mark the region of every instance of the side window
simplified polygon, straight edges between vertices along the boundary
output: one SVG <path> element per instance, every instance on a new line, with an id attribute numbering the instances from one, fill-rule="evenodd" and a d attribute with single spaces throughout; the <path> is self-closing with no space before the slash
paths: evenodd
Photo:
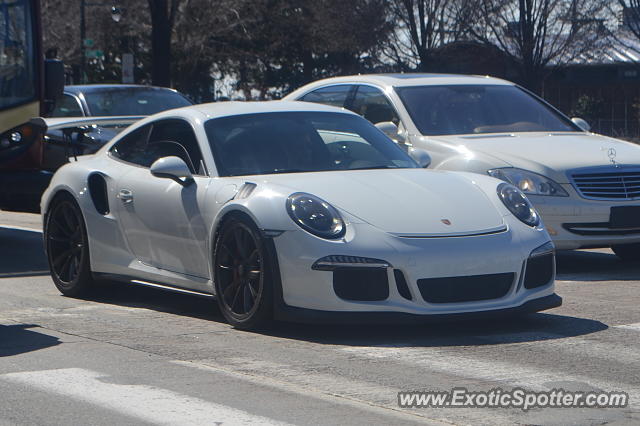
<path id="1" fill-rule="evenodd" d="M 353 85 L 336 85 L 315 90 L 303 96 L 300 100 L 304 101 L 324 104 L 339 107 L 344 107 L 347 98 Z"/>
<path id="2" fill-rule="evenodd" d="M 170 119 L 156 122 L 153 126 L 148 145 L 149 150 L 156 159 L 168 156 L 176 156 L 182 158 L 189 167 L 192 173 L 198 175 L 205 175 L 207 174 L 200 148 L 195 134 L 190 124 L 185 121 L 177 119 Z"/>
<path id="3" fill-rule="evenodd" d="M 80 104 L 78 100 L 75 96 L 65 94 L 61 98 L 57 100 L 54 110 L 50 114 L 51 117 L 80 117 L 84 116 Z"/>
<path id="4" fill-rule="evenodd" d="M 355 97 L 350 109 L 374 124 L 378 123 L 391 121 L 398 125 L 399 121 L 397 113 L 385 95 L 379 89 L 369 86 L 359 85 Z"/>
<path id="5" fill-rule="evenodd" d="M 147 145 L 149 134 L 151 130 L 151 125 L 146 125 L 125 136 L 112 147 L 110 153 L 113 157 L 124 161 L 145 167 L 149 167 L 153 162 L 147 151 Z"/>

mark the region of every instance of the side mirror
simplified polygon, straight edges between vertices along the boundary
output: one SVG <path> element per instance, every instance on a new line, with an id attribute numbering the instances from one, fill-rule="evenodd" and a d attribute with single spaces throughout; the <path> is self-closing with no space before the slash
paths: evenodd
<path id="1" fill-rule="evenodd" d="M 578 117 L 575 117 L 571 119 L 571 121 L 584 131 L 586 132 L 590 131 L 591 127 L 588 123 L 588 122 L 583 119 Z"/>
<path id="2" fill-rule="evenodd" d="M 184 186 L 188 185 L 194 181 L 193 176 L 186 163 L 181 158 L 174 156 L 170 156 L 168 157 L 164 157 L 157 160 L 151 165 L 150 171 L 152 175 L 161 178 L 169 178 Z"/>
<path id="3" fill-rule="evenodd" d="M 399 143 L 405 143 L 405 137 L 400 134 L 398 126 L 394 123 L 390 121 L 385 122 L 380 122 L 375 124 L 375 126 L 391 139 Z"/>
<path id="4" fill-rule="evenodd" d="M 426 150 L 420 148 L 410 147 L 408 153 L 421 167 L 426 168 L 431 164 L 431 157 Z"/>

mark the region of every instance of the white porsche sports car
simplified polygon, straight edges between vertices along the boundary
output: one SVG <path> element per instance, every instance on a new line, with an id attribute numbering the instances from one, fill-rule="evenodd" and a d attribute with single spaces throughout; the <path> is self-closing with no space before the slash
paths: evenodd
<path id="1" fill-rule="evenodd" d="M 372 124 L 354 113 L 323 105 L 298 102 L 233 103 L 229 102 L 188 107 L 164 112 L 137 122 L 93 155 L 83 156 L 58 170 L 42 199 L 45 245 L 53 279 L 60 292 L 73 297 L 89 291 L 95 279 L 105 278 L 214 297 L 228 322 L 239 328 L 257 328 L 272 319 L 341 322 L 419 320 L 463 315 L 532 312 L 559 306 L 562 299 L 554 293 L 555 264 L 553 246 L 534 208 L 518 188 L 494 178 L 467 173 L 424 170 L 430 157 L 418 149 L 408 155 Z"/>

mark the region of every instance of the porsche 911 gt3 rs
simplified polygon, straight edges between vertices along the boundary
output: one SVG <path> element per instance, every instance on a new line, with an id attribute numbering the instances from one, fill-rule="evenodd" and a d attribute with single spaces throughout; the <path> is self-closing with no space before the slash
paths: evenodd
<path id="1" fill-rule="evenodd" d="M 414 150 L 409 155 L 366 120 L 350 112 L 328 106 L 300 102 L 224 103 L 188 107 L 160 113 L 135 123 L 95 154 L 82 157 L 58 170 L 42 199 L 45 244 L 53 281 L 64 295 L 77 296 L 90 291 L 95 279 L 106 278 L 215 297 L 222 313 L 231 324 L 240 328 L 259 328 L 273 319 L 340 322 L 418 320 L 465 315 L 530 312 L 558 306 L 562 300 L 554 292 L 555 264 L 553 246 L 536 211 L 521 190 L 496 178 L 469 173 L 425 170 L 430 157 L 423 151 Z"/>

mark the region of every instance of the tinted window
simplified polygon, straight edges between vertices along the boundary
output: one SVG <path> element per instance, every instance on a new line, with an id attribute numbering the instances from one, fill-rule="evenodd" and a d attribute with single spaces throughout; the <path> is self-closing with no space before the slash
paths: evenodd
<path id="1" fill-rule="evenodd" d="M 123 161 L 139 165 L 145 167 L 149 167 L 153 161 L 147 151 L 148 140 L 151 129 L 151 124 L 138 129 L 127 135 L 119 141 L 111 148 L 110 152 L 112 156 Z"/>
<path id="2" fill-rule="evenodd" d="M 300 100 L 308 102 L 312 102 L 324 104 L 339 107 L 343 107 L 351 89 L 352 85 L 336 85 L 318 89 L 303 96 Z"/>
<path id="3" fill-rule="evenodd" d="M 77 98 L 73 96 L 64 94 L 61 98 L 56 101 L 55 109 L 51 112 L 51 117 L 81 117 L 84 115 L 81 108 L 80 104 Z"/>
<path id="4" fill-rule="evenodd" d="M 399 121 L 396 111 L 381 90 L 370 86 L 359 85 L 355 97 L 350 109 L 359 114 L 374 124 L 378 123 L 392 121 L 398 125 Z"/>
<path id="5" fill-rule="evenodd" d="M 251 114 L 213 119 L 204 124 L 220 176 L 246 175 L 383 168 L 413 168 L 418 166 L 405 152 L 367 121 L 358 116 L 348 114 L 321 112 L 280 112 L 272 113 Z"/>
<path id="6" fill-rule="evenodd" d="M 27 102 L 35 99 L 37 84 L 35 62 L 36 55 L 33 34 L 31 1 L 23 0 L 0 0 L 0 109 Z"/>
<path id="7" fill-rule="evenodd" d="M 95 89 L 84 92 L 84 96 L 87 103 L 90 115 L 95 116 L 125 116 L 129 115 L 138 116 L 150 115 L 167 110 L 191 105 L 191 103 L 182 95 L 172 90 L 157 88 L 133 87 L 112 87 L 107 88 Z"/>
<path id="8" fill-rule="evenodd" d="M 186 122 L 182 120 L 165 120 L 154 123 L 149 142 L 149 149 L 158 158 L 169 156 L 177 156 L 183 159 L 190 169 L 192 173 L 203 175 L 207 173 L 204 164 L 201 152 L 194 132 L 191 126 Z"/>
<path id="9" fill-rule="evenodd" d="M 515 86 L 489 85 L 452 85 L 448 86 L 421 86 L 395 88 L 418 129 L 425 135 L 440 135 L 555 131 L 580 131 L 577 127 L 568 119 L 555 111 L 533 96 Z"/>

